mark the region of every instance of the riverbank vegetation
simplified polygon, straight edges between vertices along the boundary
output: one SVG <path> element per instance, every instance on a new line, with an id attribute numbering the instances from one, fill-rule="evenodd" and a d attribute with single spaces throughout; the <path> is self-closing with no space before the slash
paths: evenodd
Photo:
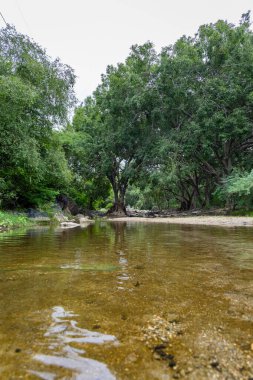
<path id="1" fill-rule="evenodd" d="M 47 56 L 44 50 L 27 37 L 20 34 L 10 25 L 0 31 L 0 162 L 0 192 L 1 206 L 7 208 L 27 207 L 40 204 L 55 196 L 60 188 L 64 188 L 68 182 L 70 173 L 60 141 L 59 130 L 66 123 L 68 112 L 75 100 L 73 91 L 74 77 L 73 70 L 67 66 L 62 64 L 58 59 L 53 61 Z"/>
<path id="2" fill-rule="evenodd" d="M 196 208 L 224 207 L 250 210 L 253 206 L 253 35 L 250 27 L 250 12 L 243 15 L 238 26 L 221 20 L 213 24 L 201 26 L 194 37 L 183 36 L 175 44 L 165 47 L 158 55 L 151 42 L 133 46 L 126 61 L 115 66 L 108 66 L 100 84 L 92 95 L 77 106 L 73 89 L 75 78 L 73 70 L 58 60 L 51 60 L 38 45 L 9 26 L 0 32 L 0 158 L 0 199 L 2 208 L 37 207 L 53 200 L 59 194 L 69 195 L 83 208 L 93 209 L 108 208 L 112 213 L 125 214 L 126 204 L 134 207 L 148 209 L 156 208 L 160 209 L 177 208 L 181 210 Z M 68 121 L 68 114 L 76 104 L 72 121 Z"/>
<path id="3" fill-rule="evenodd" d="M 10 212 L 6 212 L 0 211 L 0 231 L 3 230 L 13 228 L 24 227 L 28 226 L 32 224 L 31 220 L 24 214 L 15 214 Z"/>

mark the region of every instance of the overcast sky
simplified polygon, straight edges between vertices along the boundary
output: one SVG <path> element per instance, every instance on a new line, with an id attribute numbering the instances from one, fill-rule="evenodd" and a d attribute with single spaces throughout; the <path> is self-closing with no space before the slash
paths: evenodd
<path id="1" fill-rule="evenodd" d="M 54 58 L 59 57 L 63 62 L 73 67 L 77 76 L 76 93 L 81 101 L 95 89 L 100 80 L 100 75 L 105 71 L 107 64 L 115 64 L 124 60 L 128 54 L 130 46 L 134 44 L 142 44 L 148 40 L 153 41 L 158 52 L 162 47 L 173 43 L 184 34 L 193 36 L 200 25 L 216 21 L 220 19 L 226 19 L 230 22 L 237 24 L 243 12 L 253 9 L 253 0 L 247 0 L 70 0 L 0 0 L 0 10 L 8 23 L 15 25 L 18 31 L 27 34 L 47 50 L 48 54 Z M 0 27 L 4 26 L 4 20 L 0 19 Z"/>

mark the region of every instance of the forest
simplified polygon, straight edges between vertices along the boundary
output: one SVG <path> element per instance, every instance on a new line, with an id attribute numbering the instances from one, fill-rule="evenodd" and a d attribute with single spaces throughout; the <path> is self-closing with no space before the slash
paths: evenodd
<path id="1" fill-rule="evenodd" d="M 151 42 L 132 46 L 125 61 L 114 66 L 109 65 L 101 78 L 101 82 L 91 95 L 79 104 L 74 93 L 75 73 L 71 67 L 49 57 L 44 49 L 27 36 L 20 34 L 11 24 L 0 30 L 0 208 L 10 210 L 25 209 L 31 207 L 41 209 L 53 203 L 58 195 L 68 196 L 84 209 L 95 210 L 108 210 L 113 213 L 126 213 L 126 205 L 139 209 L 172 209 L 185 210 L 224 207 L 234 210 L 251 210 L 253 205 L 253 33 L 251 29 L 250 12 L 243 14 L 237 26 L 221 19 L 215 23 L 200 26 L 194 37 L 183 36 L 172 45 L 166 46 L 158 54 Z"/>

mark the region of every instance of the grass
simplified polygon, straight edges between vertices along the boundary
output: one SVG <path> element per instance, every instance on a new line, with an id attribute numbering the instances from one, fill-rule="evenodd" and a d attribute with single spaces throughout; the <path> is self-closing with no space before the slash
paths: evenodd
<path id="1" fill-rule="evenodd" d="M 9 212 L 0 211 L 0 229 L 8 229 L 20 227 L 24 227 L 33 224 L 25 214 L 16 214 Z"/>

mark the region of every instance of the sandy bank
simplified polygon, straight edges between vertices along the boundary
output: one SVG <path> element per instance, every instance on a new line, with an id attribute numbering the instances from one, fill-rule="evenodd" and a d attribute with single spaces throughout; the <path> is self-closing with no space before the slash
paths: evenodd
<path id="1" fill-rule="evenodd" d="M 127 222 L 164 223 L 171 224 L 175 224 L 198 225 L 208 225 L 230 227 L 237 227 L 242 226 L 253 227 L 253 217 L 249 217 L 221 216 L 190 216 L 188 217 L 158 217 L 154 218 L 136 217 L 127 217 L 111 218 L 107 218 L 108 221 Z"/>

